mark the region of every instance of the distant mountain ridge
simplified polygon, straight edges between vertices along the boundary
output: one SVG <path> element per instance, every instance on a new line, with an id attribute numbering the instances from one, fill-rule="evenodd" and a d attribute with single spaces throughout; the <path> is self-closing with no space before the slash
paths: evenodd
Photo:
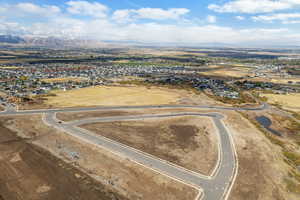
<path id="1" fill-rule="evenodd" d="M 0 35 L 0 43 L 3 43 L 15 45 L 24 45 L 33 46 L 50 47 L 55 48 L 76 47 L 102 47 L 108 44 L 101 42 L 93 40 L 83 39 L 71 39 L 55 37 L 32 37 L 25 36 L 25 37 L 9 35 Z"/>
<path id="2" fill-rule="evenodd" d="M 18 36 L 8 35 L 0 35 L 0 43 L 4 43 L 15 44 L 24 43 L 25 41 L 24 39 Z"/>
<path id="3" fill-rule="evenodd" d="M 191 48 L 189 47 L 198 48 L 248 48 L 279 49 L 300 49 L 300 46 L 286 45 L 270 45 L 244 44 L 242 43 L 238 44 L 216 43 L 198 43 L 193 44 L 183 43 L 174 43 L 152 42 L 143 42 L 131 40 L 123 41 L 125 40 L 114 41 L 116 40 L 108 40 L 102 41 L 91 39 L 87 39 L 79 38 L 73 39 L 61 37 L 56 37 L 50 36 L 46 37 L 34 36 L 26 36 L 4 35 L 0 35 L 0 44 L 18 45 L 33 46 L 38 47 L 61 48 L 77 48 L 75 47 L 84 48 L 101 48 L 110 47 L 110 48 L 122 46 L 123 47 L 135 46 L 140 47 L 176 47 Z"/>

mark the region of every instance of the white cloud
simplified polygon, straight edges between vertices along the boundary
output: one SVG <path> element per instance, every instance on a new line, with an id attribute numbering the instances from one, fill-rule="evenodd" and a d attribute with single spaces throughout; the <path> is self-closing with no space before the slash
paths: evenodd
<path id="1" fill-rule="evenodd" d="M 261 15 L 252 17 L 253 20 L 256 21 L 265 22 L 269 22 L 280 21 L 285 24 L 292 24 L 299 23 L 300 19 L 300 13 L 276 13 L 278 14 L 266 15 Z"/>
<path id="2" fill-rule="evenodd" d="M 217 17 L 212 15 L 208 15 L 207 18 L 207 22 L 210 23 L 216 23 L 217 21 Z"/>
<path id="3" fill-rule="evenodd" d="M 208 16 L 199 23 L 194 20 L 189 20 L 189 23 L 181 23 L 185 20 L 190 18 L 183 18 L 189 11 L 188 9 L 180 8 L 163 9 L 155 8 L 131 9 L 117 10 L 112 15 L 108 15 L 108 9 L 105 5 L 100 15 L 94 10 L 90 10 L 85 7 L 80 7 L 80 9 L 71 5 L 69 0 L 67 9 L 75 8 L 69 12 L 75 15 L 87 15 L 91 17 L 80 18 L 69 14 L 64 14 L 60 9 L 47 5 L 12 5 L 0 6 L 0 15 L 6 17 L 0 19 L 0 34 L 7 33 L 37 36 L 55 36 L 60 37 L 83 38 L 102 40 L 108 40 L 125 41 L 129 40 L 141 42 L 171 43 L 184 44 L 216 43 L 251 44 L 276 44 L 280 43 L 287 44 L 296 44 L 300 45 L 300 36 L 299 31 L 290 29 L 259 29 L 255 28 L 249 29 L 242 29 L 206 24 L 216 22 L 215 16 Z M 40 12 L 41 8 L 45 12 L 44 8 L 54 8 L 50 9 L 53 14 L 48 16 Z M 28 23 L 23 24 L 22 20 L 17 20 L 24 16 L 28 17 Z M 293 24 L 297 22 L 297 17 L 293 18 L 287 18 L 293 20 Z M 124 18 L 127 23 L 116 23 Z M 160 20 L 171 20 L 169 19 L 177 20 L 171 22 L 165 21 L 161 22 Z M 137 20 L 139 19 L 149 19 L 147 20 Z"/>
<path id="4" fill-rule="evenodd" d="M 12 22 L 5 21 L 2 19 L 0 19 L 0 34 L 18 34 L 26 32 L 26 28 L 19 24 L 20 23 Z"/>
<path id="5" fill-rule="evenodd" d="M 108 7 L 100 3 L 96 2 L 91 3 L 87 1 L 69 1 L 66 3 L 69 7 L 67 9 L 68 12 L 72 14 L 79 15 L 91 16 L 94 17 L 103 18 L 107 16 Z"/>
<path id="6" fill-rule="evenodd" d="M 245 18 L 244 16 L 243 16 L 235 16 L 236 19 L 241 21 L 246 19 Z"/>
<path id="7" fill-rule="evenodd" d="M 57 15 L 61 12 L 61 9 L 59 7 L 51 5 L 42 5 L 42 6 L 30 3 L 17 3 L 19 4 L 11 5 L 7 4 L 3 5 L 0 5 L 0 14 L 3 16 L 8 17 L 12 16 L 13 17 L 21 17 L 32 16 L 30 17 L 36 16 L 49 17 Z"/>
<path id="8" fill-rule="evenodd" d="M 113 14 L 112 19 L 118 22 L 125 22 L 123 23 L 133 21 L 133 19 L 131 15 L 131 11 L 129 10 L 124 9 L 122 10 L 116 10 Z"/>
<path id="9" fill-rule="evenodd" d="M 143 8 L 139 9 L 132 9 L 116 10 L 113 15 L 113 19 L 118 21 L 125 22 L 132 21 L 138 19 L 144 19 L 159 20 L 178 19 L 189 12 L 189 10 L 185 8 L 171 8 L 166 10 L 159 8 Z"/>
<path id="10" fill-rule="evenodd" d="M 62 20 L 56 20 L 49 23 L 39 23 L 27 28 L 29 34 L 33 34 L 36 36 L 55 36 L 77 38 L 91 38 L 99 40 L 131 41 L 155 43 L 166 43 L 189 44 L 213 43 L 244 44 L 255 44 L 259 45 L 270 44 L 276 44 L 280 43 L 285 44 L 300 44 L 300 35 L 296 32 L 286 29 L 236 29 L 227 27 L 212 25 L 203 25 L 203 26 L 188 24 L 190 25 L 183 25 L 152 23 L 146 23 L 138 24 L 134 23 L 124 24 L 118 24 L 106 19 L 85 20 L 76 20 L 67 18 Z"/>
<path id="11" fill-rule="evenodd" d="M 46 15 L 50 13 L 51 14 L 55 14 L 60 12 L 60 8 L 56 6 L 41 6 L 30 3 L 18 3 L 20 4 L 16 4 L 15 8 L 19 9 L 19 10 L 24 12 L 26 13 L 42 15 Z"/>
<path id="12" fill-rule="evenodd" d="M 298 6 L 300 5 L 300 1 L 298 0 L 232 0 L 222 5 L 212 4 L 209 5 L 208 8 L 217 12 L 224 13 L 264 13 L 293 8 L 294 6 Z"/>

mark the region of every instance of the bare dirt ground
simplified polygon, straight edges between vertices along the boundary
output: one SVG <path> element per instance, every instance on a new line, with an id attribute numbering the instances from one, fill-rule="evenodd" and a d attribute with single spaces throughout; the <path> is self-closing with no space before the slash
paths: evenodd
<path id="1" fill-rule="evenodd" d="M 123 197 L 106 189 L 103 184 L 95 181 L 72 166 L 55 157 L 48 152 L 37 146 L 29 143 L 25 140 L 16 136 L 16 134 L 3 126 L 8 120 L 1 118 L 0 131 L 0 200 L 6 200 L 28 199 L 37 200 L 56 199 L 60 200 L 73 199 L 88 199 L 95 200 L 126 199 L 123 195 Z"/>
<path id="2" fill-rule="evenodd" d="M 292 169 L 284 160 L 284 158 L 280 146 L 273 144 L 268 138 L 246 119 L 234 112 L 227 112 L 227 117 L 224 121 L 233 134 L 239 162 L 238 175 L 231 194 L 230 199 L 235 200 L 245 199 L 250 200 L 294 200 L 299 199 L 299 195 L 296 194 L 289 191 L 286 180 L 290 179 L 291 177 L 290 173 Z"/>
<path id="3" fill-rule="evenodd" d="M 190 187 L 141 166 L 111 153 L 107 151 L 82 142 L 57 130 L 44 125 L 39 115 L 28 117 L 29 116 L 19 117 L 9 120 L 6 124 L 11 130 L 15 130 L 20 136 L 32 139 L 34 144 L 45 149 L 60 158 L 69 163 L 73 166 L 89 175 L 113 192 L 121 195 L 129 199 L 140 199 L 151 200 L 155 199 L 162 200 L 178 200 L 193 199 L 196 197 L 197 191 Z M 75 175 L 81 180 L 81 175 Z"/>
<path id="4" fill-rule="evenodd" d="M 209 175 L 216 164 L 218 148 L 217 138 L 215 129 L 210 118 L 204 117 L 193 117 L 187 116 L 185 117 L 179 117 L 164 119 L 149 119 L 141 121 L 113 122 L 97 123 L 82 125 L 81 127 L 111 139 L 135 148 L 173 163 L 194 171 Z"/>

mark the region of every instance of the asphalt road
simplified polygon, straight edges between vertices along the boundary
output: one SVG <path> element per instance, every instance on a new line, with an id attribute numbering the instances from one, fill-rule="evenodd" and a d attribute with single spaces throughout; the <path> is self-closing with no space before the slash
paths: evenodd
<path id="1" fill-rule="evenodd" d="M 82 108 L 51 109 L 45 110 L 30 110 L 16 111 L 12 106 L 8 106 L 8 109 L 0 113 L 0 115 L 15 115 L 38 114 L 44 113 L 44 122 L 51 126 L 62 130 L 68 134 L 78 138 L 86 142 L 108 150 L 114 153 L 122 156 L 130 160 L 168 176 L 197 188 L 202 192 L 201 199 L 212 200 L 216 200 L 227 199 L 237 173 L 237 159 L 233 141 L 230 134 L 222 121 L 223 115 L 216 113 L 210 113 L 206 114 L 193 112 L 185 113 L 158 114 L 127 116 L 123 116 L 96 118 L 78 120 L 66 123 L 59 123 L 55 116 L 56 112 L 83 112 L 90 111 L 113 110 L 141 109 L 162 108 L 189 108 L 204 109 L 227 110 L 245 110 L 249 111 L 266 109 L 268 105 L 264 104 L 256 108 L 221 107 L 207 106 L 170 105 L 154 106 L 126 106 L 104 107 Z M 95 134 L 89 131 L 82 129 L 76 126 L 88 123 L 136 120 L 155 118 L 177 117 L 175 116 L 203 116 L 212 118 L 218 131 L 219 139 L 219 159 L 214 173 L 209 176 L 202 175 L 191 171 L 155 157 L 135 149 Z"/>
<path id="2" fill-rule="evenodd" d="M 12 106 L 8 103 L 6 107 L 8 109 L 4 110 L 6 111 L 0 112 L 0 115 L 17 115 L 32 114 L 36 114 L 62 112 L 83 112 L 94 111 L 115 110 L 120 110 L 141 109 L 145 109 L 166 108 L 190 108 L 203 109 L 224 110 L 248 111 L 263 110 L 268 108 L 268 104 L 265 103 L 260 106 L 251 108 L 239 107 L 233 107 L 211 106 L 206 106 L 184 105 L 166 105 L 144 106 L 115 106 L 107 107 L 101 106 L 93 107 L 71 108 L 46 109 L 32 110 L 17 110 Z"/>
<path id="3" fill-rule="evenodd" d="M 107 149 L 115 154 L 120 155 L 130 160 L 143 165 L 175 179 L 194 186 L 202 191 L 204 195 L 201 197 L 204 199 L 211 199 L 216 200 L 224 198 L 231 185 L 234 176 L 236 172 L 236 160 L 232 142 L 230 136 L 221 120 L 223 116 L 217 113 L 202 114 L 198 113 L 186 113 L 142 115 L 109 117 L 99 118 L 94 118 L 74 121 L 69 123 L 58 123 L 58 121 L 55 117 L 55 113 L 47 113 L 44 120 L 50 125 L 63 130 L 69 134 L 91 144 Z M 220 150 L 219 160 L 215 173 L 210 176 L 201 175 L 152 156 L 127 146 L 100 136 L 86 130 L 76 127 L 83 124 L 99 122 L 125 121 L 130 120 L 140 120 L 152 118 L 161 118 L 176 117 L 178 116 L 201 116 L 214 118 L 213 119 L 220 137 Z"/>

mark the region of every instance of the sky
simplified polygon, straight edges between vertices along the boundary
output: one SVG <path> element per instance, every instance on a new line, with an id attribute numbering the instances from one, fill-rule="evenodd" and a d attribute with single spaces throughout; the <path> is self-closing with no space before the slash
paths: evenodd
<path id="1" fill-rule="evenodd" d="M 211 44 L 253 45 L 260 46 L 285 45 L 300 45 L 300 0 L 50 0 L 0 0 L 0 34 L 8 34 L 32 37 L 55 37 L 89 39 L 104 41 L 130 41 L 157 44 L 177 44 L 188 45 Z"/>

